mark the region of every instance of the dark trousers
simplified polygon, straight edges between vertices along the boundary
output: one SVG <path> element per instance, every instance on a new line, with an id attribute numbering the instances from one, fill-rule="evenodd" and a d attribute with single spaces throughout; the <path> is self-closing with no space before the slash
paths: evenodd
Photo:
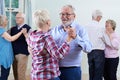
<path id="1" fill-rule="evenodd" d="M 1 71 L 0 80 L 8 80 L 9 72 L 10 72 L 10 68 L 6 69 L 1 65 Z"/>
<path id="2" fill-rule="evenodd" d="M 117 76 L 116 76 L 118 64 L 119 62 L 119 57 L 115 58 L 105 58 L 105 62 L 104 73 L 104 80 L 117 80 Z"/>
<path id="3" fill-rule="evenodd" d="M 88 57 L 89 71 L 89 80 L 102 80 L 104 68 L 105 57 L 104 50 L 92 50 L 89 54 L 88 52 Z"/>
<path id="4" fill-rule="evenodd" d="M 59 78 L 61 79 L 59 80 L 81 80 L 81 68 L 79 67 L 60 67 L 61 74 Z"/>
<path id="5" fill-rule="evenodd" d="M 59 77 L 54 78 L 50 79 L 51 80 L 60 80 Z"/>

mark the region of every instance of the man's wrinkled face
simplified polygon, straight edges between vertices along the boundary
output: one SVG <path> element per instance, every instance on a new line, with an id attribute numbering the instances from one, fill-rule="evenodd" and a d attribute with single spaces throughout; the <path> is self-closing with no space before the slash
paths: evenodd
<path id="1" fill-rule="evenodd" d="M 68 7 L 63 7 L 60 13 L 60 17 L 63 25 L 67 26 L 71 24 L 75 17 L 75 15 L 72 9 Z"/>
<path id="2" fill-rule="evenodd" d="M 22 14 L 18 13 L 16 16 L 16 22 L 19 26 L 19 24 L 23 24 L 24 22 L 24 17 L 23 19 Z"/>

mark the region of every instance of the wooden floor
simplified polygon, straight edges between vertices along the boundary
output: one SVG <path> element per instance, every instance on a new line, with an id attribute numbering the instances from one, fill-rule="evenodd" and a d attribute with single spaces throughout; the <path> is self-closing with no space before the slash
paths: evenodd
<path id="1" fill-rule="evenodd" d="M 88 75 L 84 74 L 83 76 L 82 74 L 82 80 L 88 80 Z M 11 73 L 8 80 L 14 80 L 14 79 L 12 74 Z M 30 76 L 28 75 L 26 75 L 26 80 L 30 80 Z"/>
<path id="2" fill-rule="evenodd" d="M 88 76 L 87 75 L 83 75 L 82 80 L 88 80 Z M 10 75 L 8 80 L 14 80 L 13 75 Z M 30 76 L 26 75 L 26 80 L 30 80 Z"/>
<path id="3" fill-rule="evenodd" d="M 82 80 L 89 80 L 88 77 L 88 75 L 87 74 L 83 74 L 82 76 Z M 10 75 L 8 80 L 14 80 L 13 75 Z M 30 76 L 28 75 L 26 75 L 26 80 L 30 80 Z M 118 79 L 116 80 L 120 80 L 120 78 Z"/>
<path id="4" fill-rule="evenodd" d="M 26 80 L 30 80 L 30 69 L 28 69 L 26 73 Z M 10 74 L 8 78 L 8 80 L 14 80 L 12 69 L 11 67 L 11 69 Z"/>
<path id="5" fill-rule="evenodd" d="M 11 74 L 8 79 L 9 80 L 14 80 L 13 75 Z M 26 80 L 30 80 L 30 76 L 28 75 L 26 75 Z"/>

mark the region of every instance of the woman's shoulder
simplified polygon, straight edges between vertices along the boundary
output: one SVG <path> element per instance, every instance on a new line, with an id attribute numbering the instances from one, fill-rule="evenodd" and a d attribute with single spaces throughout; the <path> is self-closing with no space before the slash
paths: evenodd
<path id="1" fill-rule="evenodd" d="M 5 29 L 4 28 L 0 28 L 0 35 L 4 33 L 5 31 Z"/>

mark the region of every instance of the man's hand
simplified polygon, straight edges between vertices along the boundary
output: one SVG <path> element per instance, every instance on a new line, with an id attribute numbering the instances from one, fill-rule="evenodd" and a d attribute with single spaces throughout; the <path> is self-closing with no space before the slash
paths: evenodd
<path id="1" fill-rule="evenodd" d="M 75 28 L 73 28 L 69 27 L 67 30 L 69 36 L 70 36 L 74 39 L 75 39 L 77 35 L 76 36 L 76 32 Z"/>

